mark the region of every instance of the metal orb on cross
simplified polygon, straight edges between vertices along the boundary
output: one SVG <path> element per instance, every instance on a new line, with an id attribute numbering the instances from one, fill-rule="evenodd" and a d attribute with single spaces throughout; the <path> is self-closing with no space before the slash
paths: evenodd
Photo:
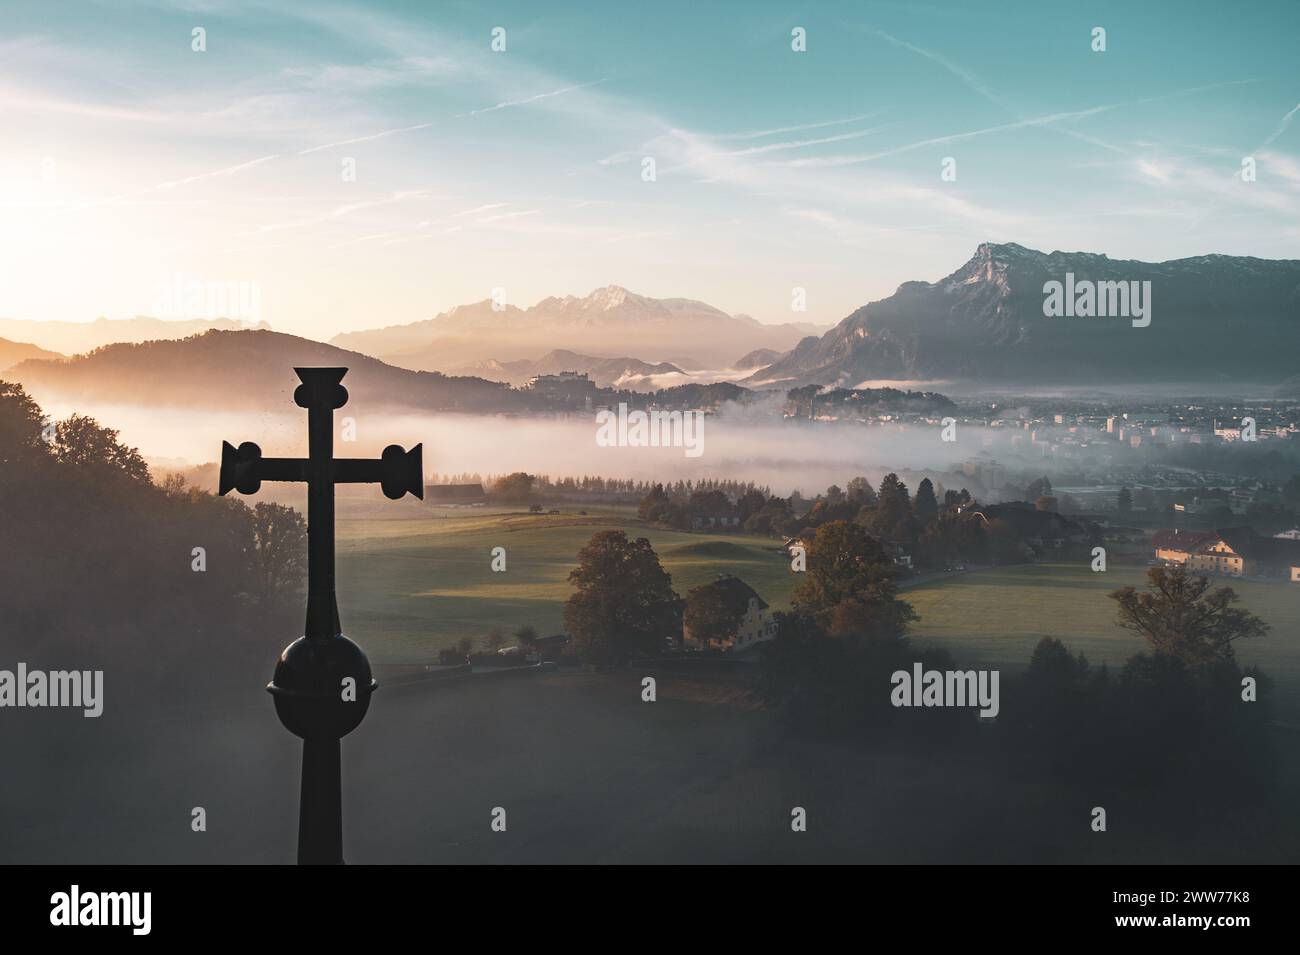
<path id="1" fill-rule="evenodd" d="M 423 499 L 422 444 L 406 451 L 396 444 L 386 447 L 379 459 L 341 459 L 333 457 L 333 411 L 345 405 L 349 396 L 341 383 L 347 368 L 295 368 L 301 382 L 294 394 L 295 403 L 308 411 L 309 454 L 307 458 L 263 458 L 259 446 L 249 441 L 235 447 L 223 441 L 219 493 L 255 494 L 263 481 L 305 482 L 308 487 L 308 603 L 304 634 L 283 650 L 267 689 L 273 696 L 277 715 L 287 729 L 304 740 L 300 806 L 298 864 L 343 864 L 342 833 L 340 739 L 361 724 L 377 685 L 363 649 L 341 633 L 335 586 L 335 483 L 379 483 L 389 499 L 400 499 L 406 492 Z"/>

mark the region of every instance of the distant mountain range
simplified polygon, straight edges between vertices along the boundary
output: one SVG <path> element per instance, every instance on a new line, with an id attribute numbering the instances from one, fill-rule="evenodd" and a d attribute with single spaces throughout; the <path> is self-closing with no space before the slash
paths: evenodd
<path id="1" fill-rule="evenodd" d="M 88 354 L 65 359 L 22 361 L 5 372 L 4 379 L 21 383 L 40 403 L 54 398 L 84 409 L 109 404 L 186 408 L 261 413 L 293 410 L 293 392 L 299 382 L 293 370 L 297 366 L 343 366 L 350 369 L 344 383 L 350 395 L 348 407 L 358 412 L 379 410 L 515 414 L 574 409 L 573 405 L 558 405 L 549 397 L 474 376 L 454 376 L 395 367 L 371 357 L 327 344 L 267 330 L 211 331 L 184 339 L 108 345 Z M 652 399 L 659 406 L 673 408 L 713 408 L 726 401 L 745 400 L 751 392 L 730 382 L 704 383 L 687 382 L 657 389 L 653 399 L 620 385 L 617 397 L 639 407 Z M 562 353 L 547 358 L 562 366 L 567 357 Z"/>
<path id="2" fill-rule="evenodd" d="M 30 359 L 58 359 L 64 357 L 59 353 L 46 350 L 24 342 L 16 342 L 0 338 L 0 373 L 21 362 Z"/>
<path id="3" fill-rule="evenodd" d="M 492 360 L 503 365 L 561 349 L 587 355 L 621 356 L 631 354 L 650 364 L 668 362 L 686 369 L 724 369 L 745 351 L 766 347 L 784 353 L 810 332 L 820 333 L 824 327 L 805 323 L 764 324 L 746 315 L 731 315 L 702 302 L 682 298 L 653 299 L 611 284 L 584 297 L 549 297 L 524 310 L 509 304 L 495 311 L 490 300 L 457 307 L 426 321 L 342 334 L 330 340 L 333 345 L 376 356 L 402 367 L 445 371 Z"/>
<path id="4" fill-rule="evenodd" d="M 805 338 L 787 354 L 743 381 L 749 386 L 822 384 L 852 387 L 863 382 L 882 379 L 979 382 L 991 385 L 1181 383 L 1278 383 L 1295 372 L 1300 339 L 1300 261 L 1209 255 L 1158 263 L 1111 259 L 1102 254 L 1035 251 L 1015 244 L 981 244 L 967 264 L 938 282 L 906 282 L 890 297 L 861 307 L 822 336 Z M 1151 321 L 1147 327 L 1134 327 L 1127 317 L 1046 317 L 1044 284 L 1055 281 L 1081 291 L 1090 282 L 1150 282 Z"/>
<path id="5" fill-rule="evenodd" d="M 1158 263 L 1111 259 L 1095 253 L 1038 252 L 1016 244 L 983 244 L 961 268 L 936 282 L 905 281 L 891 297 L 865 305 L 828 330 L 802 323 L 768 325 L 688 299 L 653 299 L 610 285 L 584 297 L 548 298 L 525 310 L 510 305 L 497 312 L 488 301 L 458 307 L 427 321 L 338 335 L 328 345 L 231 320 L 102 319 L 89 323 L 0 320 L 0 372 L 96 400 L 208 404 L 218 388 L 234 402 L 262 406 L 268 384 L 296 364 L 347 364 L 360 370 L 349 379 L 377 402 L 425 409 L 526 410 L 527 400 L 496 383 L 523 385 L 534 375 L 585 371 L 599 387 L 641 392 L 739 378 L 750 388 L 784 390 L 811 384 L 850 388 L 880 381 L 935 382 L 946 392 L 963 388 L 1172 384 L 1215 387 L 1264 384 L 1283 397 L 1300 396 L 1296 357 L 1300 340 L 1300 261 L 1209 255 Z M 1136 328 L 1128 317 L 1047 317 L 1044 286 L 1055 281 L 1072 290 L 1123 282 L 1149 289 L 1150 324 Z M 95 354 L 63 361 L 50 360 L 95 350 Z"/>
<path id="6" fill-rule="evenodd" d="M 101 317 L 91 322 L 42 321 L 0 318 L 0 337 L 16 342 L 24 342 L 67 355 L 84 353 L 108 344 L 184 338 L 213 329 L 222 330 L 270 329 L 266 322 L 249 322 L 230 319 L 163 319 L 145 316 L 129 319 L 109 319 Z"/>
<path id="7" fill-rule="evenodd" d="M 476 376 L 517 386 L 524 386 L 535 376 L 556 374 L 566 371 L 586 373 L 597 386 L 642 391 L 648 391 L 691 381 L 691 376 L 673 364 L 665 362 L 651 364 L 632 357 L 604 358 L 558 349 L 547 353 L 535 361 L 524 359 L 509 362 L 489 361 L 477 362 L 449 370 L 449 374 Z"/>

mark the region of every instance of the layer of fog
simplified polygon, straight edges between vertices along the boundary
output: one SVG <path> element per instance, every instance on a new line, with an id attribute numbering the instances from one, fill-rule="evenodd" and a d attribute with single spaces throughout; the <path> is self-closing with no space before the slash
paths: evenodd
<path id="1" fill-rule="evenodd" d="M 678 372 L 668 372 L 642 375 L 638 374 L 624 375 L 612 382 L 613 387 L 645 392 L 654 391 L 690 384 L 708 384 L 720 382 L 738 382 L 754 374 L 758 369 L 720 368 L 722 369 L 689 369 Z"/>
<path id="2" fill-rule="evenodd" d="M 340 457 L 376 457 L 387 444 L 422 445 L 425 475 L 499 475 L 517 471 L 562 476 L 594 476 L 669 481 L 731 478 L 770 486 L 775 493 L 815 492 L 862 474 L 877 478 L 888 470 L 953 474 L 960 464 L 985 452 L 994 452 L 1003 466 L 1011 464 L 1005 433 L 961 426 L 955 443 L 942 442 L 939 427 L 895 428 L 855 424 L 781 420 L 774 408 L 736 408 L 704 419 L 700 456 L 687 456 L 683 447 L 603 447 L 597 444 L 597 422 L 592 413 L 546 418 L 369 411 L 349 406 L 336 413 L 336 455 Z M 266 456 L 298 456 L 306 453 L 306 414 L 301 412 L 246 414 L 121 405 L 75 406 L 54 402 L 44 406 L 57 419 L 77 410 L 119 431 L 122 442 L 139 449 L 156 469 L 180 470 L 219 461 L 222 441 L 255 441 Z M 345 432 L 354 423 L 355 441 L 342 440 Z M 1027 467 L 1037 456 L 1023 458 Z"/>

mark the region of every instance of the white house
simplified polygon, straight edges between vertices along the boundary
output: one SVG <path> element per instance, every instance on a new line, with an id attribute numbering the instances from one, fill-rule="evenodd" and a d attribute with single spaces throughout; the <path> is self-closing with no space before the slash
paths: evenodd
<path id="1" fill-rule="evenodd" d="M 770 612 L 769 605 L 750 586 L 734 576 L 722 576 L 705 588 L 716 588 L 729 603 L 742 613 L 734 635 L 721 641 L 711 640 L 708 648 L 738 651 L 748 650 L 759 643 L 772 639 L 776 636 L 777 624 Z M 693 649 L 706 649 L 701 641 L 693 636 L 684 618 L 683 623 L 683 646 Z"/>

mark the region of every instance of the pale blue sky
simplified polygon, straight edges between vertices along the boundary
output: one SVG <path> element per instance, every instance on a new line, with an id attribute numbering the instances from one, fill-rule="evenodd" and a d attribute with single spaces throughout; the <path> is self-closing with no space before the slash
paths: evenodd
<path id="1" fill-rule="evenodd" d="M 648 295 L 692 297 L 767 321 L 835 321 L 908 279 L 935 279 L 957 267 L 986 239 L 1155 260 L 1212 252 L 1300 258 L 1300 75 L 1295 60 L 1300 4 L 1136 3 L 329 3 L 66 3 L 7 2 L 0 11 L 0 316 L 75 320 L 149 313 L 175 278 L 258 284 L 260 315 L 278 329 L 324 338 L 344 329 L 413 321 L 502 288 L 513 305 L 617 283 Z M 808 312 L 791 313 L 791 287 L 807 288 Z M 1240 181 L 1241 157 L 1256 157 L 1258 181 Z M 792 28 L 807 29 L 807 52 L 791 51 Z M 207 52 L 191 51 L 192 28 L 206 29 Z M 1095 26 L 1106 28 L 1107 52 L 1089 48 Z M 940 181 L 943 158 L 956 159 L 957 181 Z M 492 28 L 506 29 L 506 52 L 491 51 Z M 642 181 L 643 157 L 655 158 L 657 181 Z M 356 182 L 342 181 L 343 159 L 356 160 Z"/>

